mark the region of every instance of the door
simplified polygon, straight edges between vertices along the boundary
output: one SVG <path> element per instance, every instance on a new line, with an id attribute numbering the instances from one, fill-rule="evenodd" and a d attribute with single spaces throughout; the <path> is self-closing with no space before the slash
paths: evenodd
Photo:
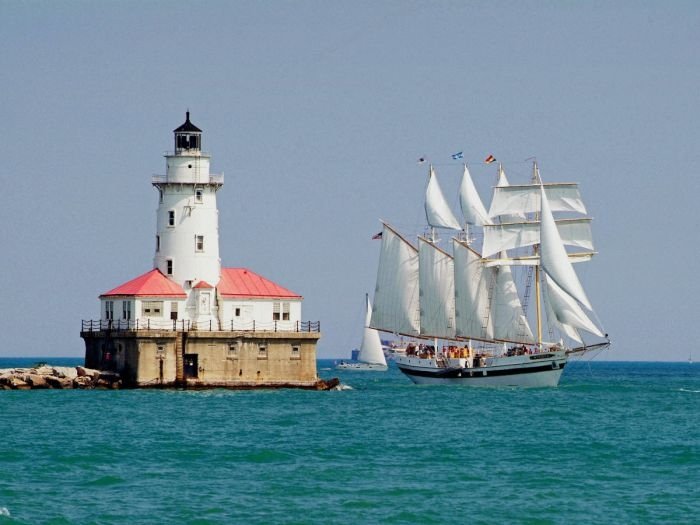
<path id="1" fill-rule="evenodd" d="M 198 354 L 185 354 L 184 359 L 184 374 L 185 378 L 198 378 Z"/>

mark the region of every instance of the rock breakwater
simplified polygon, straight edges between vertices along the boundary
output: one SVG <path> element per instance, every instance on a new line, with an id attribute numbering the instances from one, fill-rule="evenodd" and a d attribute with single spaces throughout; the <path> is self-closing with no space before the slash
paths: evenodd
<path id="1" fill-rule="evenodd" d="M 0 390 L 60 389 L 118 389 L 122 387 L 122 381 L 120 375 L 114 372 L 95 370 L 80 366 L 74 367 L 58 367 L 47 365 L 38 365 L 34 367 L 26 368 L 0 369 Z"/>

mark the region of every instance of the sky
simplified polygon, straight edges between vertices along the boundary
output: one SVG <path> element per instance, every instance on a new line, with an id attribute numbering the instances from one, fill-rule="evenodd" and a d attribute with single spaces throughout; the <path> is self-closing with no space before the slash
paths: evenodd
<path id="1" fill-rule="evenodd" d="M 172 130 L 181 124 L 188 108 L 193 122 L 204 131 L 202 148 L 212 154 L 212 173 L 225 173 L 225 184 L 218 194 L 220 251 L 224 266 L 249 268 L 304 296 L 303 318 L 322 322 L 319 358 L 344 357 L 361 342 L 365 293 L 374 289 L 380 242 L 370 240 L 384 219 L 405 230 L 420 231 L 424 223 L 423 200 L 428 168 L 415 162 L 421 156 L 435 164 L 442 187 L 455 211 L 461 166 L 450 155 L 462 150 L 483 199 L 488 202 L 496 168 L 482 163 L 489 153 L 502 160 L 511 183 L 528 181 L 531 158 L 536 156 L 544 181 L 578 181 L 590 214 L 598 256 L 577 271 L 613 345 L 598 360 L 687 360 L 694 344 L 691 336 L 699 320 L 698 235 L 700 84 L 700 6 L 697 2 L 597 1 L 355 1 L 118 2 L 1 0 L 0 5 L 0 114 L 3 120 L 3 164 L 0 173 L 5 198 L 0 210 L 0 356 L 83 356 L 80 320 L 99 318 L 98 295 L 152 268 L 157 194 L 150 184 L 152 174 L 165 174 L 164 152 L 172 149 Z"/>

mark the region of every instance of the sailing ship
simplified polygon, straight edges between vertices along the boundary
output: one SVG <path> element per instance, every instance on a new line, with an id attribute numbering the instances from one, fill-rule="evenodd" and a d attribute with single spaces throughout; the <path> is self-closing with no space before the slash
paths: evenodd
<path id="1" fill-rule="evenodd" d="M 386 371 L 388 368 L 379 334 L 377 331 L 369 327 L 372 313 L 372 307 L 367 293 L 365 300 L 366 312 L 363 336 L 359 352 L 357 358 L 357 362 L 346 363 L 342 362 L 336 366 L 336 369 L 344 370 L 363 371 Z"/>
<path id="2" fill-rule="evenodd" d="M 571 355 L 609 346 L 608 336 L 604 333 L 572 265 L 590 260 L 594 253 L 589 219 L 576 183 L 543 183 L 535 161 L 532 178 L 528 184 L 510 185 L 500 164 L 491 204 L 487 213 L 465 163 L 459 193 L 464 226 L 454 216 L 439 185 L 434 168 L 430 166 L 425 201 L 428 233 L 417 237 L 417 247 L 388 223 L 383 222 L 382 241 L 370 327 L 414 339 L 405 352 L 394 359 L 399 369 L 415 383 L 490 386 L 556 387 Z M 438 230 L 457 231 L 446 247 L 439 247 Z M 534 284 L 535 312 L 527 315 Z M 516 283 L 516 273 L 523 273 L 520 292 Z M 584 344 L 584 333 L 596 341 Z"/>

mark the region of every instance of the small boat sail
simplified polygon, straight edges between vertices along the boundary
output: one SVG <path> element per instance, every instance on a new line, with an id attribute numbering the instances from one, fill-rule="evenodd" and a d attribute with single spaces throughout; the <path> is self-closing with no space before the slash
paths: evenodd
<path id="1" fill-rule="evenodd" d="M 563 370 L 571 354 L 608 347 L 610 343 L 571 264 L 590 260 L 594 253 L 589 219 L 576 183 L 543 184 L 535 162 L 530 184 L 510 185 L 500 164 L 497 182 L 488 213 L 482 202 L 465 164 L 459 191 L 460 203 L 466 226 L 462 228 L 450 209 L 431 165 L 426 190 L 425 211 L 430 233 L 417 239 L 417 246 L 387 223 L 383 223 L 382 241 L 372 314 L 369 323 L 370 328 L 412 338 L 405 353 L 394 357 L 397 367 L 415 383 L 490 386 L 550 387 L 558 385 Z M 452 238 L 448 247 L 439 247 L 435 228 L 461 231 Z M 535 311 L 527 313 L 534 286 Z M 598 339 L 585 345 L 583 333 Z M 543 327 L 546 314 L 547 333 Z M 555 219 L 554 213 L 566 216 Z"/>
<path id="2" fill-rule="evenodd" d="M 365 326 L 362 340 L 359 352 L 357 358 L 357 362 L 342 362 L 336 366 L 336 369 L 344 370 L 365 371 L 385 371 L 388 369 L 381 341 L 377 331 L 369 327 L 369 325 L 372 313 L 372 309 L 368 294 L 366 296 L 366 311 Z"/>

